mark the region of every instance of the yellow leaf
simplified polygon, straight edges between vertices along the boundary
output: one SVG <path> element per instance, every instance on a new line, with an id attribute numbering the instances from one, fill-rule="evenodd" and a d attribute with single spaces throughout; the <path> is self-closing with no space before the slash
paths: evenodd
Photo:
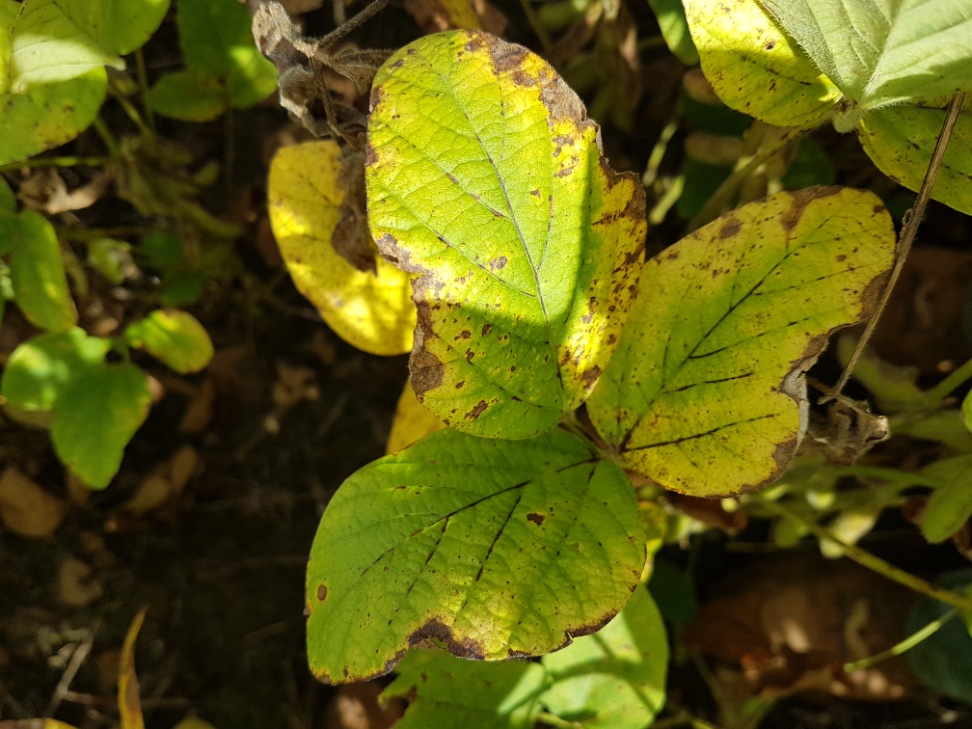
<path id="1" fill-rule="evenodd" d="M 358 270 L 334 250 L 332 239 L 345 193 L 339 184 L 340 148 L 334 141 L 328 140 L 281 148 L 272 162 L 269 178 L 269 213 L 271 226 L 296 287 L 315 304 L 327 324 L 347 342 L 369 353 L 381 355 L 397 355 L 411 350 L 416 317 L 408 275 L 377 256 L 375 272 Z"/>
<path id="2" fill-rule="evenodd" d="M 15 468 L 9 466 L 0 476 L 0 518 L 11 531 L 26 537 L 45 537 L 51 535 L 61 523 L 66 511 L 66 504 L 44 490 L 37 484 Z"/>
<path id="3" fill-rule="evenodd" d="M 446 427 L 442 421 L 419 402 L 410 383 L 407 381 L 399 400 L 386 447 L 386 454 L 396 453 L 436 431 Z"/>
<path id="4" fill-rule="evenodd" d="M 135 643 L 147 610 L 147 606 L 142 608 L 133 620 L 127 632 L 120 658 L 118 686 L 118 702 L 121 719 L 121 729 L 144 729 L 144 721 L 141 709 L 138 680 L 135 672 L 134 655 Z"/>
<path id="5" fill-rule="evenodd" d="M 809 127 L 819 125 L 830 117 L 841 94 L 833 84 L 784 33 L 755 0 L 726 0 L 716 3 L 709 0 L 684 0 L 686 16 L 705 76 L 726 105 L 768 123 L 779 126 Z"/>

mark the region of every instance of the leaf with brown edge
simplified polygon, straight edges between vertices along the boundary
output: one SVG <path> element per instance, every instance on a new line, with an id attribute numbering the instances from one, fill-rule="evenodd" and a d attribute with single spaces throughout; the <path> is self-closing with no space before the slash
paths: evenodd
<path id="1" fill-rule="evenodd" d="M 669 489 L 696 496 L 723 496 L 753 490 L 774 480 L 785 470 L 807 427 L 806 371 L 824 350 L 831 332 L 869 317 L 893 260 L 895 237 L 890 217 L 875 194 L 844 188 L 811 188 L 797 192 L 778 194 L 727 213 L 656 256 L 644 268 L 637 299 L 615 355 L 588 404 L 589 416 L 602 437 L 618 452 L 624 465 Z"/>
<path id="2" fill-rule="evenodd" d="M 418 323 L 410 366 L 412 383 L 421 402 L 451 427 L 487 437 L 526 438 L 548 429 L 585 400 L 610 358 L 631 301 L 642 258 L 645 231 L 644 196 L 636 175 L 613 172 L 600 152 L 598 128 L 575 95 L 545 61 L 523 48 L 478 31 L 456 31 L 424 37 L 398 52 L 375 76 L 366 171 L 371 231 L 384 256 L 418 276 L 412 296 L 418 307 Z"/>
<path id="3" fill-rule="evenodd" d="M 332 683 L 366 679 L 391 671 L 408 648 L 430 638 L 442 642 L 457 656 L 488 661 L 551 652 L 601 627 L 625 605 L 640 578 L 646 559 L 646 540 L 631 484 L 619 467 L 598 457 L 588 444 L 564 430 L 556 429 L 535 438 L 513 441 L 478 438 L 452 430 L 438 431 L 397 454 L 383 458 L 351 475 L 328 505 L 313 543 L 307 576 L 308 653 L 311 670 L 323 681 Z"/>

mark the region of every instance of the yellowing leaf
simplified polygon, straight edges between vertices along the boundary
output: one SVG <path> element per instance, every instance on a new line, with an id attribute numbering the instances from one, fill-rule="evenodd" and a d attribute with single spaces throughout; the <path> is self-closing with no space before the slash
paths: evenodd
<path id="1" fill-rule="evenodd" d="M 881 171 L 907 188 L 916 191 L 920 188 L 930 162 L 932 152 L 942 129 L 946 114 L 943 109 L 914 106 L 899 106 L 873 110 L 862 119 L 858 127 L 858 136 L 865 151 Z M 960 113 L 951 137 L 931 197 L 967 214 L 972 214 L 972 102 L 970 99 Z"/>
<path id="2" fill-rule="evenodd" d="M 134 654 L 136 639 L 141 628 L 148 608 L 142 608 L 133 620 L 127 632 L 120 657 L 118 685 L 118 702 L 121 719 L 121 729 L 144 729 L 144 721 L 141 708 L 138 679 L 135 671 Z"/>
<path id="3" fill-rule="evenodd" d="M 182 374 L 196 372 L 207 366 L 213 355 L 213 345 L 207 332 L 200 322 L 187 312 L 175 310 L 156 310 L 129 326 L 125 331 L 125 338 L 131 346 L 144 349 L 175 371 Z"/>
<path id="4" fill-rule="evenodd" d="M 386 446 L 386 454 L 394 454 L 430 434 L 445 427 L 441 420 L 427 409 L 418 400 L 410 383 L 407 381 L 398 402 L 391 429 Z"/>
<path id="5" fill-rule="evenodd" d="M 347 342 L 371 354 L 392 355 L 405 353 L 411 348 L 415 319 L 415 308 L 411 301 L 411 289 L 408 275 L 380 258 L 376 260 L 376 272 L 358 270 L 336 252 L 332 243 L 332 235 L 339 219 L 339 209 L 346 193 L 339 185 L 340 149 L 334 141 L 321 141 L 280 149 L 272 162 L 269 179 L 269 211 L 271 226 L 296 287 L 316 305 L 326 323 Z"/>
<path id="6" fill-rule="evenodd" d="M 526 50 L 480 31 L 454 31 L 425 37 L 402 49 L 382 67 L 375 79 L 366 171 L 371 229 L 384 255 L 420 277 L 414 284 L 419 324 L 410 365 L 412 384 L 421 402 L 451 427 L 486 437 L 523 438 L 545 431 L 585 400 L 610 358 L 628 308 L 641 263 L 646 228 L 643 191 L 636 175 L 615 173 L 602 156 L 597 125 L 591 121 L 579 99 L 544 60 Z"/>
<path id="7" fill-rule="evenodd" d="M 175 725 L 172 729 L 216 729 L 213 725 L 196 716 L 188 716 Z"/>
<path id="8" fill-rule="evenodd" d="M 829 118 L 840 95 L 838 90 L 782 31 L 755 0 L 684 0 L 687 21 L 706 77 L 727 106 L 774 125 L 802 127 L 816 126 Z"/>
<path id="9" fill-rule="evenodd" d="M 26 537 L 45 537 L 51 535 L 63 521 L 66 511 L 66 504 L 44 490 L 32 480 L 13 467 L 7 467 L 0 476 L 0 518 L 11 531 Z"/>
<path id="10" fill-rule="evenodd" d="M 624 465 L 669 489 L 698 496 L 730 495 L 761 487 L 778 477 L 789 463 L 806 428 L 807 404 L 804 373 L 825 348 L 830 332 L 869 316 L 893 257 L 895 238 L 890 217 L 874 194 L 839 188 L 813 188 L 776 195 L 726 214 L 654 257 L 644 268 L 637 299 L 615 355 L 587 405 L 597 431 L 620 453 Z"/>

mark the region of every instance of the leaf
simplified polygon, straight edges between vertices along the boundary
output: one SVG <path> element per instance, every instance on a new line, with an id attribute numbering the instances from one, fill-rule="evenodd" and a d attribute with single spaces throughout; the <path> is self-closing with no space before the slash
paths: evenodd
<path id="1" fill-rule="evenodd" d="M 618 467 L 593 455 L 587 444 L 563 430 L 554 430 L 530 440 L 506 441 L 476 438 L 450 429 L 432 434 L 401 453 L 378 460 L 350 477 L 331 501 L 320 524 L 311 552 L 307 581 L 308 651 L 311 669 L 323 682 L 352 681 L 379 675 L 392 669 L 409 647 L 426 637 L 441 641 L 457 656 L 489 660 L 546 653 L 566 645 L 574 637 L 596 631 L 622 608 L 639 579 L 645 560 L 645 537 L 629 480 Z"/>
<path id="2" fill-rule="evenodd" d="M 231 106 L 236 109 L 248 109 L 270 96 L 277 88 L 277 73 L 275 68 L 258 50 L 252 43 L 245 45 L 238 45 L 229 49 L 230 69 L 227 79 L 227 89 Z"/>
<path id="3" fill-rule="evenodd" d="M 670 51 L 686 66 L 693 66 L 699 63 L 699 55 L 692 40 L 687 23 L 685 10 L 682 0 L 647 0 L 656 17 L 662 35 Z"/>
<path id="4" fill-rule="evenodd" d="M 864 150 L 882 172 L 911 190 L 919 190 L 929 165 L 932 153 L 942 129 L 946 114 L 944 109 L 909 106 L 873 110 L 860 121 L 858 135 Z M 932 197 L 966 214 L 972 214 L 972 180 L 969 175 L 972 165 L 972 105 L 967 103 L 959 115 L 939 171 Z"/>
<path id="5" fill-rule="evenodd" d="M 972 391 L 964 398 L 961 409 L 962 418 L 967 430 L 972 431 Z"/>
<path id="6" fill-rule="evenodd" d="M 0 104 L 4 110 L 0 118 L 0 165 L 20 160 L 72 139 L 93 120 L 104 98 L 106 89 L 106 72 L 101 66 L 69 82 L 35 86 L 26 93 L 13 93 L 10 87 L 13 33 L 23 6 L 14 2 L 1 2 L 0 7 Z"/>
<path id="7" fill-rule="evenodd" d="M 375 273 L 357 270 L 335 251 L 331 241 L 345 193 L 339 185 L 340 148 L 336 142 L 328 140 L 281 148 L 272 161 L 269 177 L 268 203 L 271 226 L 296 287 L 315 304 L 327 324 L 347 342 L 371 354 L 390 355 L 400 354 L 410 349 L 415 321 L 415 309 L 410 300 L 409 276 L 377 256 Z"/>
<path id="8" fill-rule="evenodd" d="M 148 608 L 145 606 L 138 612 L 127 631 L 120 656 L 118 686 L 118 702 L 120 717 L 121 729 L 144 729 L 144 721 L 141 708 L 138 679 L 135 671 L 134 656 L 136 639 L 141 628 Z"/>
<path id="9" fill-rule="evenodd" d="M 939 630 L 907 652 L 908 666 L 912 672 L 924 685 L 953 699 L 968 703 L 972 702 L 972 683 L 968 680 L 972 672 L 972 636 L 961 620 L 951 620 L 942 626 Z M 909 613 L 906 629 L 906 634 L 913 634 L 934 620 L 941 619 L 950 609 L 946 604 L 923 595 Z M 937 581 L 944 587 L 958 591 L 964 588 L 968 595 L 968 587 L 972 582 L 972 568 L 951 571 Z"/>
<path id="10" fill-rule="evenodd" d="M 956 92 L 972 90 L 972 56 L 968 42 L 972 35 L 972 7 L 964 0 L 933 2 L 926 0 L 759 0 L 858 110 L 841 110 L 852 118 L 867 110 L 937 96 L 950 96 Z M 855 118 L 845 129 L 854 128 Z"/>
<path id="11" fill-rule="evenodd" d="M 119 56 L 129 53 L 144 44 L 160 24 L 168 9 L 169 0 L 130 0 L 126 2 L 114 2 L 110 0 L 26 0 L 12 29 L 12 79 L 14 91 L 23 92 L 31 86 L 71 80 L 91 70 L 107 65 L 121 70 L 126 66 Z"/>
<path id="12" fill-rule="evenodd" d="M 893 257 L 895 238 L 889 215 L 874 194 L 843 188 L 813 188 L 793 193 L 781 193 L 726 214 L 659 254 L 645 266 L 636 302 L 613 360 L 587 406 L 598 433 L 619 453 L 624 464 L 666 488 L 696 496 L 730 495 L 761 487 L 778 477 L 791 459 L 806 428 L 807 408 L 804 374 L 825 347 L 830 332 L 869 317 Z"/>
<path id="13" fill-rule="evenodd" d="M 227 92 L 224 81 L 202 69 L 189 68 L 184 70 L 163 75 L 147 94 L 147 103 L 152 110 L 165 116 L 185 121 L 198 122 L 208 121 L 217 118 L 227 109 Z"/>
<path id="14" fill-rule="evenodd" d="M 930 543 L 941 543 L 960 530 L 972 515 L 972 455 L 962 455 L 954 457 L 937 460 L 922 470 L 923 474 L 941 480 L 941 485 L 934 489 L 921 516 L 921 532 Z"/>
<path id="15" fill-rule="evenodd" d="M 418 25 L 427 33 L 432 33 L 455 29 L 462 29 L 473 30 L 482 28 L 471 0 L 406 0 L 405 9 L 415 20 Z"/>
<path id="16" fill-rule="evenodd" d="M 125 340 L 133 347 L 144 349 L 176 372 L 183 374 L 200 371 L 208 365 L 213 355 L 213 346 L 209 336 L 204 327 L 189 313 L 176 310 L 157 310 L 150 313 L 143 319 L 128 326 L 125 331 Z"/>
<path id="17" fill-rule="evenodd" d="M 395 725 L 397 729 L 518 729 L 531 729 L 534 725 L 533 715 L 537 698 L 545 687 L 546 677 L 544 669 L 538 664 L 520 661 L 485 664 L 459 660 L 445 652 L 433 650 L 411 650 L 396 669 L 397 677 L 382 694 L 383 699 L 401 697 L 410 700 L 406 715 Z"/>
<path id="18" fill-rule="evenodd" d="M 51 429 L 51 434 L 57 455 L 73 472 L 93 489 L 104 489 L 120 467 L 125 446 L 147 417 L 151 398 L 146 376 L 134 364 L 106 365 L 86 371 L 69 382 L 58 398 L 56 414 Z"/>
<path id="19" fill-rule="evenodd" d="M 406 382 L 397 404 L 396 410 L 386 446 L 386 454 L 393 454 L 418 441 L 430 434 L 446 427 L 439 419 L 419 403 L 409 382 Z"/>
<path id="20" fill-rule="evenodd" d="M 246 7 L 235 0 L 210 0 L 203 2 L 183 1 L 178 6 L 179 39 L 187 67 L 208 71 L 211 75 L 228 76 L 233 69 L 230 54 L 231 50 L 238 46 L 255 47 L 251 32 L 251 16 Z"/>
<path id="21" fill-rule="evenodd" d="M 368 198 L 372 233 L 383 255 L 420 276 L 413 286 L 420 317 L 410 364 L 412 384 L 421 402 L 451 427 L 491 437 L 522 438 L 544 431 L 582 403 L 606 365 L 630 304 L 645 236 L 644 197 L 636 175 L 614 173 L 601 155 L 596 124 L 587 118 L 580 102 L 546 62 L 523 48 L 475 31 L 455 31 L 424 37 L 396 53 L 376 76 L 369 127 Z"/>
<path id="22" fill-rule="evenodd" d="M 0 238 L 6 238 L 11 247 L 10 274 L 18 305 L 28 320 L 38 328 L 54 331 L 65 331 L 73 327 L 77 319 L 72 299 L 68 290 L 61 253 L 53 226 L 40 214 L 31 210 L 25 210 L 18 215 L 0 213 Z"/>
<path id="23" fill-rule="evenodd" d="M 579 638 L 564 650 L 545 656 L 541 661 L 555 683 L 539 698 L 551 712 L 566 721 L 578 722 L 586 729 L 641 729 L 649 725 L 665 703 L 668 660 L 668 642 L 662 618 L 647 589 L 640 588 L 635 591 L 626 607 L 606 626 L 595 634 Z"/>
<path id="24" fill-rule="evenodd" d="M 190 715 L 185 718 L 172 728 L 174 729 L 217 729 L 211 724 L 196 716 Z"/>
<path id="25" fill-rule="evenodd" d="M 9 357 L 0 382 L 0 392 L 8 404 L 30 411 L 49 411 L 55 408 L 60 395 L 73 378 L 103 362 L 110 347 L 110 341 L 105 338 L 88 336 L 82 329 L 76 327 L 66 332 L 41 334 L 19 345 Z"/>
<path id="26" fill-rule="evenodd" d="M 5 213 L 15 213 L 17 205 L 16 198 L 12 190 L 6 180 L 0 177 L 0 212 Z M 2 241 L 0 245 L 5 247 L 0 248 L 0 254 L 6 252 L 7 241 Z"/>
<path id="27" fill-rule="evenodd" d="M 7 528 L 20 536 L 34 538 L 47 537 L 53 534 L 63 521 L 67 508 L 67 504 L 44 490 L 34 481 L 12 466 L 8 466 L 0 475 L 0 517 Z"/>
<path id="28" fill-rule="evenodd" d="M 716 4 L 708 0 L 684 0 L 686 16 L 705 76 L 727 106 L 778 126 L 813 127 L 828 119 L 839 96 L 838 90 L 782 31 L 754 0 L 724 0 Z"/>

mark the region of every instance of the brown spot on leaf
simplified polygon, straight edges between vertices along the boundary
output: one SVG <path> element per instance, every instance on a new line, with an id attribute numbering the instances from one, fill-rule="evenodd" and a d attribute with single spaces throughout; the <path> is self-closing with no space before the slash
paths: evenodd
<path id="1" fill-rule="evenodd" d="M 489 323 L 485 323 L 482 328 L 481 331 L 481 336 L 485 337 L 489 334 L 493 326 Z"/>
<path id="2" fill-rule="evenodd" d="M 507 265 L 508 261 L 507 256 L 501 256 L 494 259 L 490 260 L 488 264 L 489 268 L 493 271 L 501 270 Z"/>
<path id="3" fill-rule="evenodd" d="M 440 386 L 442 382 L 444 369 L 442 362 L 424 346 L 426 342 L 436 337 L 431 327 L 431 318 L 428 305 L 422 301 L 417 307 L 418 318 L 416 327 L 414 348 L 409 364 L 411 383 L 416 395 L 420 398 L 423 394 Z"/>
<path id="4" fill-rule="evenodd" d="M 414 647 L 426 639 L 434 639 L 446 644 L 450 652 L 458 657 L 470 660 L 484 660 L 486 653 L 485 645 L 468 636 L 459 637 L 455 635 L 453 629 L 443 623 L 438 618 L 433 618 L 408 636 L 408 645 Z M 394 667 L 394 663 L 389 669 Z"/>
<path id="5" fill-rule="evenodd" d="M 527 513 L 527 520 L 537 525 L 542 525 L 545 520 L 545 516 L 539 513 L 535 512 Z"/>
<path id="6" fill-rule="evenodd" d="M 779 217 L 780 222 L 786 233 L 791 233 L 803 215 L 805 209 L 811 202 L 840 192 L 840 188 L 835 186 L 827 187 L 812 187 L 794 191 L 789 193 L 792 201 L 791 208 Z"/>
<path id="7" fill-rule="evenodd" d="M 326 600 L 328 593 L 328 589 L 324 584 L 320 584 L 317 589 L 317 597 L 318 601 L 322 602 Z"/>
<path id="8" fill-rule="evenodd" d="M 584 384 L 585 388 L 589 389 L 595 385 L 602 373 L 602 370 L 599 366 L 595 365 L 583 372 L 581 379 Z"/>
<path id="9" fill-rule="evenodd" d="M 467 361 L 467 362 L 471 362 L 475 356 L 475 352 L 473 350 L 469 349 L 465 352 L 465 357 Z"/>
<path id="10" fill-rule="evenodd" d="M 742 224 L 740 220 L 733 216 L 726 216 L 718 234 L 720 239 L 724 240 L 733 237 L 741 230 Z"/>
<path id="11" fill-rule="evenodd" d="M 485 400 L 480 400 L 465 416 L 465 420 L 473 420 L 478 419 L 488 406 Z"/>

